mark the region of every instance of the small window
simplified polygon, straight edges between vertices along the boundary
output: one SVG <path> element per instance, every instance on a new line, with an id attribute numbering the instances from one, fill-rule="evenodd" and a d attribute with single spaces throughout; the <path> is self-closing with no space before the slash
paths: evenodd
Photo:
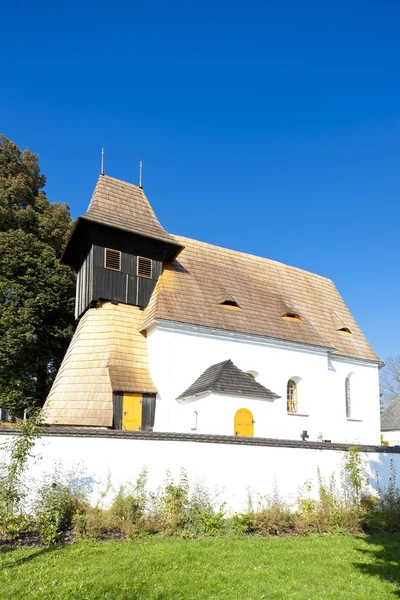
<path id="1" fill-rule="evenodd" d="M 245 373 L 248 375 L 255 380 L 256 380 L 259 374 L 257 374 L 259 373 L 253 370 L 250 370 Z"/>
<path id="2" fill-rule="evenodd" d="M 299 314 L 295 313 L 286 313 L 286 314 L 282 316 L 287 320 L 292 321 L 300 321 L 302 320 Z"/>
<path id="3" fill-rule="evenodd" d="M 351 335 L 351 333 L 350 329 L 346 327 L 343 327 L 338 330 L 338 331 L 343 334 L 347 335 Z"/>
<path id="4" fill-rule="evenodd" d="M 121 271 L 121 252 L 117 250 L 106 248 L 105 249 L 105 255 L 104 264 L 105 268 L 110 269 Z"/>
<path id="5" fill-rule="evenodd" d="M 239 309 L 240 307 L 238 303 L 234 300 L 230 299 L 228 299 L 221 302 L 220 301 L 220 306 L 228 307 L 233 308 Z"/>
<path id="6" fill-rule="evenodd" d="M 298 390 L 297 383 L 292 379 L 288 381 L 287 388 L 287 413 L 298 413 Z"/>
<path id="7" fill-rule="evenodd" d="M 351 392 L 350 381 L 350 377 L 347 377 L 345 383 L 345 392 L 346 412 L 346 418 L 350 419 L 351 417 Z"/>
<path id="8" fill-rule="evenodd" d="M 137 275 L 142 277 L 151 278 L 152 276 L 152 260 L 148 258 L 138 256 L 137 269 Z"/>

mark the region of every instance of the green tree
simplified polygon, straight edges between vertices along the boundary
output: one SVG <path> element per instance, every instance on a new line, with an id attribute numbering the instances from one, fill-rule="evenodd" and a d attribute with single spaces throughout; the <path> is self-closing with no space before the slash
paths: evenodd
<path id="1" fill-rule="evenodd" d="M 43 189 L 46 179 L 40 172 L 37 156 L 28 150 L 21 151 L 15 143 L 0 134 L 0 406 L 17 413 L 43 404 L 70 340 L 73 330 L 73 317 L 75 277 L 70 268 L 59 264 L 59 259 L 72 227 L 72 223 L 68 206 L 63 204 L 50 204 Z"/>

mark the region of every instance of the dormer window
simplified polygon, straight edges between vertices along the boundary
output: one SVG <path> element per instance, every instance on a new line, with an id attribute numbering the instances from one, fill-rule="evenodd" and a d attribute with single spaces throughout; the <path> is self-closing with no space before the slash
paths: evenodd
<path id="1" fill-rule="evenodd" d="M 347 335 L 351 335 L 351 333 L 350 329 L 346 327 L 343 327 L 338 330 L 338 331 L 343 334 Z"/>
<path id="2" fill-rule="evenodd" d="M 104 261 L 104 268 L 120 271 L 121 269 L 121 252 L 113 249 L 105 248 Z"/>
<path id="3" fill-rule="evenodd" d="M 152 260 L 148 258 L 139 256 L 138 258 L 137 267 L 137 274 L 138 276 L 147 278 L 151 279 L 152 277 Z"/>
<path id="4" fill-rule="evenodd" d="M 300 321 L 302 320 L 299 314 L 297 313 L 296 313 L 289 312 L 281 317 L 289 321 Z"/>
<path id="5" fill-rule="evenodd" d="M 227 308 L 240 309 L 240 307 L 238 303 L 235 300 L 231 299 L 227 299 L 221 302 L 220 301 L 220 306 L 227 307 Z"/>

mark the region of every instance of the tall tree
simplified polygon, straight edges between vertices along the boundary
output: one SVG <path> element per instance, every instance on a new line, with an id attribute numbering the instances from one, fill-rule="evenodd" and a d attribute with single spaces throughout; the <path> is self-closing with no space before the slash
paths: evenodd
<path id="1" fill-rule="evenodd" d="M 400 354 L 390 357 L 385 361 L 385 365 L 381 372 L 380 380 L 381 390 L 381 405 L 383 409 L 385 408 L 395 400 L 400 398 Z"/>
<path id="2" fill-rule="evenodd" d="M 73 331 L 73 317 L 75 278 L 71 268 L 59 265 L 59 259 L 72 227 L 72 223 L 68 205 L 49 202 L 43 189 L 46 179 L 40 172 L 38 157 L 28 150 L 21 151 L 15 143 L 0 134 L 0 406 L 17 413 L 43 404 L 68 345 Z"/>

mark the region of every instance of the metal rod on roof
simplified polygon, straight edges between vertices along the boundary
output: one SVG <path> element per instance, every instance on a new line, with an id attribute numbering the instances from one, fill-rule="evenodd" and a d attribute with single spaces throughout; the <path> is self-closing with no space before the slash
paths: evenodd
<path id="1" fill-rule="evenodd" d="M 142 162 L 140 159 L 139 174 L 139 187 L 142 188 L 142 173 L 143 171 L 142 166 Z"/>
<path id="2" fill-rule="evenodd" d="M 102 175 L 106 174 L 104 172 L 104 148 L 102 148 L 101 156 L 102 154 L 101 163 L 101 175 Z"/>

